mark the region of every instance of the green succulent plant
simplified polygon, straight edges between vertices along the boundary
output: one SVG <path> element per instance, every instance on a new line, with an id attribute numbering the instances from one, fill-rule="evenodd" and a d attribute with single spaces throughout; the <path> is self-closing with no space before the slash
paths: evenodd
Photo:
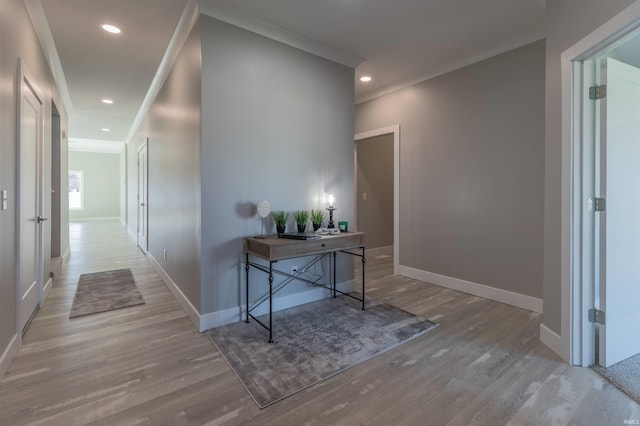
<path id="1" fill-rule="evenodd" d="M 276 210 L 278 211 L 272 211 L 271 214 L 273 220 L 276 225 L 277 226 L 281 227 L 285 227 L 287 223 L 289 216 L 290 215 L 286 212 L 281 210 Z"/>
<path id="2" fill-rule="evenodd" d="M 315 225 L 319 225 L 323 222 L 325 217 L 325 213 L 323 210 L 319 209 L 315 210 L 316 209 L 312 210 L 310 216 L 311 218 L 311 222 Z"/>
<path id="3" fill-rule="evenodd" d="M 309 219 L 309 212 L 306 210 L 300 210 L 294 212 L 294 219 L 297 225 L 306 225 Z"/>

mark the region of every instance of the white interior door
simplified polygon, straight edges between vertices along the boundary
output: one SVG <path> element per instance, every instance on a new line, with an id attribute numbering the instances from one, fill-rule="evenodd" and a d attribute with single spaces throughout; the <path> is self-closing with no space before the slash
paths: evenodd
<path id="1" fill-rule="evenodd" d="M 148 156 L 147 143 L 145 143 L 138 152 L 138 158 L 137 162 L 138 168 L 138 209 L 137 244 L 145 254 L 148 249 L 148 238 L 147 234 L 148 230 L 148 192 Z"/>
<path id="2" fill-rule="evenodd" d="M 47 219 L 41 218 L 42 198 L 42 146 L 43 130 L 42 126 L 43 106 L 34 89 L 26 78 L 21 78 L 19 134 L 20 165 L 19 184 L 20 203 L 18 216 L 19 224 L 19 268 L 18 272 L 19 294 L 19 329 L 23 331 L 38 307 L 41 290 L 42 271 L 43 267 L 42 250 L 42 221 Z"/>
<path id="3" fill-rule="evenodd" d="M 600 196 L 606 200 L 606 211 L 600 214 L 599 225 L 600 229 L 599 242 L 599 288 L 600 310 L 605 312 L 604 325 L 600 325 L 599 350 L 599 364 L 607 367 L 640 352 L 640 340 L 637 335 L 640 325 L 640 70 L 636 68 L 613 59 L 603 59 L 602 78 L 606 85 L 607 93 L 601 104 L 601 136 L 599 178 Z"/>

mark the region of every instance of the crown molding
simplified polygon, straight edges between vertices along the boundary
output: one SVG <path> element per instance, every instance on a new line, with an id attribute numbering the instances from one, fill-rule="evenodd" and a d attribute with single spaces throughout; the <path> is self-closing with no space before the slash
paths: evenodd
<path id="1" fill-rule="evenodd" d="M 210 0 L 198 0 L 200 11 L 203 14 L 246 30 L 329 60 L 355 69 L 364 59 L 329 46 L 305 36 L 283 28 L 269 22 L 242 12 L 227 5 L 216 3 Z"/>
<path id="2" fill-rule="evenodd" d="M 68 142 L 68 147 L 69 151 L 78 152 L 90 152 L 94 153 L 117 154 L 121 153 L 125 144 L 121 141 L 102 140 L 78 138 L 70 138 Z"/>
<path id="3" fill-rule="evenodd" d="M 40 0 L 24 0 L 24 4 L 32 23 L 56 85 L 66 112 L 69 116 L 72 112 L 72 104 L 67 83 L 61 63 L 44 9 Z"/>
<path id="4" fill-rule="evenodd" d="M 191 31 L 198 19 L 199 15 L 197 0 L 188 0 L 167 48 L 145 97 L 125 139 L 125 143 L 129 143 L 142 123 L 151 106 L 159 93 Z"/>
<path id="5" fill-rule="evenodd" d="M 403 80 L 386 85 L 356 97 L 355 102 L 356 105 L 394 92 L 434 78 L 465 67 L 518 48 L 537 41 L 543 40 L 545 37 L 544 33 L 539 32 L 532 35 L 511 42 L 497 48 L 484 53 L 436 70 L 427 74 L 414 78 Z"/>

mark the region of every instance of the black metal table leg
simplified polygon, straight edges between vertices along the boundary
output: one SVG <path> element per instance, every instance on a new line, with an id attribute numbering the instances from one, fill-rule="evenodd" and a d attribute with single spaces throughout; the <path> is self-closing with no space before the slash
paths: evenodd
<path id="1" fill-rule="evenodd" d="M 272 343 L 273 341 L 272 337 L 273 331 L 272 319 L 273 307 L 273 279 L 274 281 L 273 274 L 273 262 L 270 261 L 269 264 L 269 341 L 267 342 Z"/>
<path id="2" fill-rule="evenodd" d="M 337 297 L 336 292 L 336 260 L 337 252 L 334 251 L 333 254 L 333 285 L 332 283 L 333 291 L 333 297 L 335 298 Z"/>
<path id="3" fill-rule="evenodd" d="M 246 281 L 246 317 L 245 322 L 249 324 L 249 272 L 250 268 L 249 263 L 249 255 L 250 254 L 246 253 L 245 263 Z"/>
<path id="4" fill-rule="evenodd" d="M 365 248 L 363 245 L 362 250 L 362 256 L 361 260 L 362 264 L 362 310 L 365 310 L 365 265 L 366 261 L 365 256 Z"/>

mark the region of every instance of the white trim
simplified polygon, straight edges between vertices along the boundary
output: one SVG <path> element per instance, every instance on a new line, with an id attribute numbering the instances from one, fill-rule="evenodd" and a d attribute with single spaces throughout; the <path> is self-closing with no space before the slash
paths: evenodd
<path id="1" fill-rule="evenodd" d="M 148 250 L 149 244 L 149 237 L 148 233 L 149 229 L 149 192 L 149 167 L 148 154 L 149 138 L 147 137 L 137 150 L 136 159 L 137 168 L 136 177 L 136 204 L 137 208 L 136 213 L 136 244 L 145 254 Z M 142 242 L 140 238 L 141 224 L 141 215 L 144 219 L 144 226 L 143 228 L 144 238 Z M 141 153 L 143 153 L 144 162 L 141 164 L 140 159 Z M 144 175 L 141 181 L 141 167 Z M 143 190 L 142 195 L 140 190 L 142 184 Z M 144 200 L 142 196 L 144 195 Z"/>
<path id="2" fill-rule="evenodd" d="M 127 229 L 127 225 L 124 218 L 120 216 L 119 219 L 121 224 L 123 228 Z"/>
<path id="3" fill-rule="evenodd" d="M 41 304 L 39 305 L 42 306 L 43 306 L 52 288 L 53 284 L 53 278 L 51 277 L 50 276 L 43 288 L 43 299 Z"/>
<path id="4" fill-rule="evenodd" d="M 69 259 L 71 252 L 70 247 L 67 247 L 67 248 L 62 256 L 62 265 L 66 264 L 66 263 Z"/>
<path id="5" fill-rule="evenodd" d="M 400 237 L 400 173 L 400 125 L 396 124 L 390 126 L 360 133 L 354 135 L 354 141 L 365 139 L 373 137 L 392 133 L 394 136 L 394 226 L 393 265 L 394 270 L 394 274 L 399 274 L 399 259 Z M 357 162 L 354 166 L 354 182 L 357 182 Z M 357 195 L 353 201 L 357 204 Z M 355 142 L 354 144 L 354 158 L 355 156 Z M 356 211 L 355 205 L 353 210 Z M 354 183 L 354 191 L 356 190 Z"/>
<path id="6" fill-rule="evenodd" d="M 22 58 L 17 57 L 17 77 L 15 82 L 16 98 L 16 140 L 16 206 L 15 229 L 16 239 L 15 243 L 16 255 L 16 279 L 15 283 L 16 295 L 16 333 L 22 334 L 21 320 L 22 296 L 21 286 L 22 254 L 22 225 L 21 221 L 23 192 L 21 175 L 22 153 L 22 117 L 24 98 L 24 88 L 26 84 L 40 105 L 38 131 L 36 138 L 36 212 L 37 216 L 43 216 L 44 196 L 44 115 L 45 111 L 42 93 L 36 81 L 32 76 Z M 36 258 L 35 263 L 36 281 L 30 288 L 28 292 L 36 285 L 39 306 L 43 303 L 44 247 L 44 230 L 42 225 L 36 228 Z M 26 320 L 25 327 L 28 326 L 30 320 Z"/>
<path id="7" fill-rule="evenodd" d="M 61 63 L 44 9 L 40 0 L 24 0 L 24 4 L 32 22 L 35 31 L 57 87 L 67 114 L 71 115 L 73 111 L 72 103 L 64 73 Z"/>
<path id="8" fill-rule="evenodd" d="M 196 0 L 187 0 L 187 2 L 173 34 L 154 77 L 129 131 L 125 139 L 127 145 L 134 137 L 138 129 L 142 123 L 152 104 L 159 93 L 191 31 L 199 17 L 198 5 Z"/>
<path id="9" fill-rule="evenodd" d="M 185 313 L 194 324 L 199 331 L 204 331 L 200 329 L 200 313 L 193 305 L 184 294 L 179 287 L 162 267 L 150 252 L 147 252 L 147 258 L 153 267 L 165 283 L 168 288 L 180 305 Z"/>
<path id="10" fill-rule="evenodd" d="M 131 237 L 133 241 L 137 246 L 137 237 L 133 230 L 130 227 L 126 226 L 126 227 L 128 233 Z"/>
<path id="11" fill-rule="evenodd" d="M 330 297 L 330 290 L 321 287 L 317 287 L 305 291 L 279 297 L 274 297 L 273 302 L 273 313 L 282 310 L 325 299 Z M 232 308 L 205 314 L 201 316 L 200 327 L 201 332 L 227 324 L 244 320 L 244 305 Z M 346 282 L 340 283 L 336 286 L 340 291 L 349 292 L 356 290 L 357 284 L 355 280 L 351 280 Z M 268 314 L 268 303 L 264 303 L 251 312 L 255 316 Z"/>
<path id="12" fill-rule="evenodd" d="M 153 267 L 165 283 L 168 288 L 180 305 L 185 313 L 197 328 L 199 332 L 203 332 L 209 329 L 231 323 L 241 321 L 243 317 L 244 307 L 239 306 L 205 314 L 201 315 L 159 263 L 149 251 L 147 257 Z M 328 289 L 317 287 L 306 291 L 280 297 L 273 298 L 273 308 L 274 312 L 327 298 L 330 294 Z M 351 280 L 338 284 L 338 289 L 345 292 L 356 290 L 356 280 Z M 253 311 L 253 315 L 260 315 L 268 313 L 267 304 L 263 304 Z"/>
<path id="13" fill-rule="evenodd" d="M 578 219 L 580 212 L 576 212 L 576 199 L 583 189 L 582 176 L 576 166 L 576 156 L 580 155 L 581 141 L 575 129 L 575 120 L 580 119 L 575 107 L 574 63 L 588 58 L 598 52 L 627 40 L 636 29 L 640 28 L 640 1 L 636 1 L 618 14 L 567 50 L 561 56 L 562 102 L 562 159 L 561 254 L 561 349 L 556 352 L 571 364 L 580 365 L 588 364 L 592 355 L 590 350 L 585 345 L 589 340 L 590 327 L 584 327 L 584 315 L 579 312 L 588 301 L 590 291 L 582 288 L 583 280 L 576 270 L 582 259 L 582 225 Z"/>
<path id="14" fill-rule="evenodd" d="M 566 348 L 562 339 L 561 336 L 554 332 L 546 326 L 544 324 L 540 324 L 540 341 L 561 357 L 564 360 L 568 359 L 568 354 L 565 353 Z"/>
<path id="15" fill-rule="evenodd" d="M 5 349 L 0 359 L 0 381 L 4 376 L 12 361 L 19 349 L 21 341 L 19 333 L 16 333 L 12 338 L 8 345 Z"/>
<path id="16" fill-rule="evenodd" d="M 123 141 L 104 140 L 81 138 L 68 138 L 68 150 L 76 152 L 86 152 L 106 154 L 120 154 L 125 144 Z"/>
<path id="17" fill-rule="evenodd" d="M 543 301 L 542 299 L 476 283 L 456 278 L 446 276 L 405 266 L 399 266 L 399 275 L 404 276 L 469 294 L 481 297 L 542 314 L 543 308 Z"/>
<path id="18" fill-rule="evenodd" d="M 367 259 L 368 259 L 374 256 L 378 255 L 378 253 L 387 251 L 392 250 L 393 250 L 393 246 L 391 244 L 390 246 L 386 246 L 373 248 L 368 248 L 366 249 L 366 253 Z"/>
<path id="19" fill-rule="evenodd" d="M 242 12 L 225 4 L 199 0 L 200 13 L 246 30 L 315 55 L 329 60 L 355 69 L 364 59 L 324 44 L 318 41 L 275 25 L 269 22 Z"/>
<path id="20" fill-rule="evenodd" d="M 355 102 L 356 105 L 397 91 L 414 85 L 437 77 L 468 66 L 499 55 L 524 46 L 537 41 L 543 40 L 545 36 L 544 31 L 531 35 L 515 41 L 509 40 L 505 45 L 480 55 L 472 57 L 454 64 L 449 65 L 418 77 L 393 83 L 368 92 L 356 97 Z"/>
<path id="21" fill-rule="evenodd" d="M 243 308 L 239 306 L 227 309 L 200 315 L 199 331 L 203 332 L 210 329 L 232 323 L 242 321 L 242 316 Z"/>
<path id="22" fill-rule="evenodd" d="M 70 219 L 70 223 L 80 222 L 84 222 L 105 221 L 113 221 L 120 220 L 120 216 L 113 216 L 111 217 L 89 217 L 85 218 L 81 217 L 76 217 L 78 218 L 72 217 Z"/>

